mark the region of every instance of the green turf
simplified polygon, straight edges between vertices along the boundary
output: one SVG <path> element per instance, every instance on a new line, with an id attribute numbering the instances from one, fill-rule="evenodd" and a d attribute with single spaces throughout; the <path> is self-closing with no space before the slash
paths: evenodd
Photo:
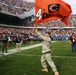
<path id="1" fill-rule="evenodd" d="M 0 57 L 0 75 L 54 75 L 53 72 L 49 66 L 48 64 L 49 70 L 49 72 L 48 73 L 42 72 L 41 71 L 42 67 L 40 62 L 41 54 L 42 56 L 41 51 L 41 47 L 35 47 L 37 48 L 30 49 L 26 51 L 22 51 L 11 55 Z M 58 41 L 60 42 L 56 42 L 52 43 L 52 48 L 51 46 L 52 50 L 52 56 L 59 56 L 61 57 L 52 57 L 52 58 L 55 63 L 57 67 L 59 72 L 60 72 L 60 75 L 76 75 L 76 58 L 65 58 L 69 56 L 70 57 L 76 57 L 76 53 L 72 53 L 70 44 L 66 41 Z M 67 56 L 65 57 L 61 58 L 63 57 L 62 56 Z"/>

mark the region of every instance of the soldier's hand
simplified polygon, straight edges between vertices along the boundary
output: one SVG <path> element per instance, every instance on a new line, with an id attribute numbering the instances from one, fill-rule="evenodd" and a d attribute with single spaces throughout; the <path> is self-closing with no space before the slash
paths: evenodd
<path id="1" fill-rule="evenodd" d="M 35 31 L 37 34 L 38 30 L 37 27 Z"/>

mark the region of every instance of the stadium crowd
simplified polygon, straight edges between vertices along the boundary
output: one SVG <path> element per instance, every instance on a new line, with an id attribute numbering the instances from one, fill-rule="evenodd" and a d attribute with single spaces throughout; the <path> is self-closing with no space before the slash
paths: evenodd
<path id="1" fill-rule="evenodd" d="M 14 37 L 18 34 L 20 34 L 21 37 L 22 35 L 23 39 L 31 40 L 29 39 L 33 38 L 35 40 L 39 40 L 40 38 L 36 35 L 35 30 L 36 29 L 24 29 L 14 28 L 10 28 L 0 27 L 0 38 L 1 40 L 1 36 L 4 32 L 5 34 L 6 32 L 7 36 L 13 37 L 14 40 Z M 54 30 L 49 30 L 49 31 L 51 34 L 52 39 L 55 40 L 68 40 L 68 39 L 70 35 L 70 33 L 73 33 L 74 32 L 75 34 L 76 30 L 76 29 L 66 29 L 68 30 L 61 29 L 58 29 Z M 46 29 L 41 29 L 42 34 L 45 30 Z"/>
<path id="2" fill-rule="evenodd" d="M 28 2 L 25 0 L 0 0 L 0 11 L 2 11 L 13 14 L 22 14 L 26 12 L 34 7 L 34 3 Z M 66 25 L 62 22 L 59 20 L 57 20 L 53 21 L 55 20 L 44 23 L 38 24 L 39 27 L 44 27 L 49 25 L 53 27 L 57 27 L 61 26 L 62 27 L 66 26 L 67 28 L 67 25 Z M 71 27 L 75 26 L 76 24 L 76 14 L 72 14 L 69 18 L 69 22 L 68 26 Z M 29 27 L 35 26 L 35 22 L 31 23 L 29 23 L 29 25 L 24 24 L 24 26 L 31 26 Z"/>
<path id="3" fill-rule="evenodd" d="M 13 14 L 22 14 L 30 10 L 30 8 L 31 10 L 33 6 L 34 8 L 34 3 L 28 2 L 25 0 L 0 0 L 0 11 L 1 11 Z"/>
<path id="4" fill-rule="evenodd" d="M 69 24 L 67 25 L 66 25 L 62 22 L 59 20 L 54 20 L 47 22 L 38 24 L 39 27 L 45 27 L 49 25 L 51 27 L 76 27 L 76 14 L 71 14 L 71 17 L 70 15 L 68 22 L 69 20 Z M 28 25 L 24 25 L 27 26 L 31 26 L 31 27 L 35 26 L 35 22 L 31 23 Z"/>
<path id="5" fill-rule="evenodd" d="M 27 2 L 26 0 L 0 0 L 0 11 L 2 11 L 13 14 L 20 14 L 24 13 L 28 8 L 28 10 L 32 9 L 33 6 L 34 8 L 34 3 Z M 35 39 L 37 38 L 36 33 L 35 35 L 34 29 L 24 29 L 14 28 L 10 28 L 0 27 L 0 37 L 2 33 L 5 33 L 9 35 L 10 36 L 14 35 L 12 36 L 14 36 L 18 34 L 18 33 L 24 35 L 25 38 L 32 37 Z M 62 22 L 59 20 L 51 21 L 39 24 L 38 23 L 38 27 L 47 27 L 48 29 L 48 26 L 53 27 L 76 27 L 76 14 L 72 14 L 69 18 L 69 23 L 70 24 L 66 25 Z M 72 29 L 68 30 L 60 29 L 55 30 L 50 31 L 51 33 L 52 38 L 53 36 L 53 40 L 58 40 L 59 39 L 64 40 L 68 39 L 69 33 L 74 32 L 76 31 L 76 30 Z M 35 21 L 31 23 L 30 21 L 29 24 L 26 24 L 25 22 L 24 26 L 29 27 L 35 27 L 36 25 L 35 26 Z"/>

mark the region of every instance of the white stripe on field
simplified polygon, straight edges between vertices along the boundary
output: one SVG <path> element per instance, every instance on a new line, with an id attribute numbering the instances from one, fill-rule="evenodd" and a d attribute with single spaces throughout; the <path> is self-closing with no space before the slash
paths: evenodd
<path id="1" fill-rule="evenodd" d="M 14 54 L 12 55 L 21 56 L 36 56 L 41 57 L 41 55 L 37 55 L 29 54 Z M 51 57 L 58 58 L 76 58 L 76 56 L 53 56 Z"/>
<path id="2" fill-rule="evenodd" d="M 0 52 L 0 57 L 4 55 L 8 55 L 11 54 L 22 51 L 30 49 L 41 46 L 43 44 L 41 43 L 39 44 L 37 44 L 29 46 L 22 47 L 21 50 L 18 51 L 15 49 L 8 50 L 8 53 L 3 53 L 1 54 Z"/>
<path id="3" fill-rule="evenodd" d="M 21 47 L 21 50 L 17 51 L 15 47 L 15 49 L 8 50 L 8 53 L 1 53 L 0 51 L 0 57 L 4 55 L 7 55 L 12 54 L 18 52 L 25 50 L 31 49 L 37 47 L 41 46 L 43 44 L 41 43 L 39 44 L 37 44 L 29 46 Z M 52 43 L 55 42 L 57 41 L 52 41 Z"/>

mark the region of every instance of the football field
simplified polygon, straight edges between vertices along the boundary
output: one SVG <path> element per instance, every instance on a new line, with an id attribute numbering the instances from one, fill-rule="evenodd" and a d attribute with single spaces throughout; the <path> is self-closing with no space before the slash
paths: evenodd
<path id="1" fill-rule="evenodd" d="M 0 58 L 0 75 L 54 75 L 52 70 L 48 64 L 49 72 L 47 73 L 41 71 L 42 68 L 40 60 L 42 54 L 41 53 L 41 46 L 39 47 L 34 48 L 24 51 L 23 51 L 13 54 L 1 57 Z M 59 72 L 60 72 L 60 75 L 76 75 L 76 52 L 72 52 L 71 47 L 68 41 L 58 41 L 56 42 L 55 42 L 51 44 L 52 54 L 52 59 L 55 63 L 57 67 Z"/>

